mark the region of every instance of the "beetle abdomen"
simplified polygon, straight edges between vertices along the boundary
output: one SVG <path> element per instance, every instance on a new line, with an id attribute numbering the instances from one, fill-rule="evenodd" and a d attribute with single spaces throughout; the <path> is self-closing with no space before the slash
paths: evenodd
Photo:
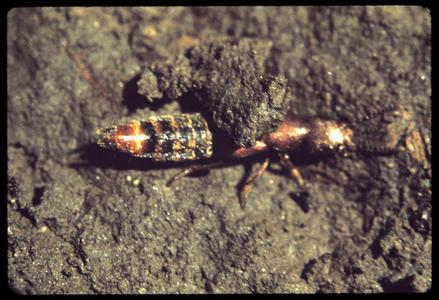
<path id="1" fill-rule="evenodd" d="M 171 115 L 153 116 L 146 120 L 139 121 L 135 119 L 129 123 L 115 126 L 97 131 L 99 145 L 105 148 L 109 148 L 125 152 L 137 157 L 145 157 L 153 159 L 155 161 L 170 161 L 193 160 L 212 157 L 212 134 L 208 127 L 207 123 L 200 114 L 179 114 L 177 115 Z"/>

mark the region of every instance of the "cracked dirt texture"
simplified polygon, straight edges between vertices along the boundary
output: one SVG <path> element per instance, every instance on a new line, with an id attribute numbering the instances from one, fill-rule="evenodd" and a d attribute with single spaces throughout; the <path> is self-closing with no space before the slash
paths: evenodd
<path id="1" fill-rule="evenodd" d="M 8 278 L 10 289 L 18 293 L 41 294 L 64 293 L 210 293 L 425 292 L 431 288 L 431 34 L 431 11 L 422 7 L 250 7 L 50 8 L 18 8 L 8 12 L 7 51 L 7 124 L 8 192 L 7 198 Z M 289 110 L 300 115 L 325 117 L 353 124 L 369 112 L 397 101 L 410 112 L 387 124 L 400 151 L 391 155 L 356 153 L 347 158 L 333 156 L 307 163 L 298 161 L 307 185 L 307 197 L 302 197 L 293 181 L 274 163 L 255 185 L 246 209 L 239 208 L 236 186 L 261 157 L 229 164 L 201 176 L 183 178 L 168 189 L 165 184 L 184 164 L 160 164 L 104 151 L 94 144 L 96 128 L 157 114 L 180 112 L 195 93 L 189 87 L 181 97 L 152 103 L 137 93 L 137 84 L 142 74 L 155 63 L 162 63 L 210 40 L 223 40 L 228 38 L 268 40 L 272 45 L 263 65 L 267 76 L 285 76 L 290 91 Z M 238 133 L 231 130 L 231 139 L 240 140 Z M 410 126 L 412 133 L 401 133 Z M 207 99 L 213 104 L 219 99 Z"/>

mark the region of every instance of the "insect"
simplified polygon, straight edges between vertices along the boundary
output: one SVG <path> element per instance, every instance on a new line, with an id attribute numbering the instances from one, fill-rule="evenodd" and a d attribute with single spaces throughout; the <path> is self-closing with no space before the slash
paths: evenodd
<path id="1" fill-rule="evenodd" d="M 105 148 L 124 152 L 137 157 L 149 158 L 155 161 L 170 161 L 199 160 L 209 158 L 214 155 L 214 137 L 207 121 L 199 114 L 178 114 L 172 115 L 153 116 L 145 120 L 133 120 L 128 123 L 97 130 L 98 145 Z M 293 153 L 297 151 L 305 151 L 310 154 L 319 154 L 325 152 L 344 152 L 349 149 L 356 149 L 352 139 L 353 130 L 344 124 L 333 121 L 316 118 L 303 118 L 291 115 L 287 115 L 285 119 L 275 131 L 262 135 L 253 147 L 235 149 L 229 153 L 215 153 L 215 156 L 238 158 L 247 157 L 274 149 L 278 154 L 282 165 L 296 181 L 299 185 L 303 185 L 303 180 L 298 169 L 293 164 L 289 158 L 288 153 Z M 262 164 L 249 176 L 239 193 L 240 207 L 245 208 L 253 183 L 262 175 L 269 165 L 270 161 L 267 157 Z M 224 164 L 224 160 L 208 164 L 191 166 L 183 170 L 168 181 L 168 186 L 178 179 L 189 174 L 209 169 Z"/>
<path id="2" fill-rule="evenodd" d="M 127 124 L 123 124 L 103 129 L 98 129 L 97 132 L 98 139 L 97 143 L 102 147 L 128 153 L 136 157 L 150 158 L 155 161 L 174 161 L 195 160 L 212 157 L 212 134 L 208 127 L 207 121 L 199 114 L 180 114 L 178 115 L 171 115 L 153 116 L 146 120 L 133 120 Z"/>

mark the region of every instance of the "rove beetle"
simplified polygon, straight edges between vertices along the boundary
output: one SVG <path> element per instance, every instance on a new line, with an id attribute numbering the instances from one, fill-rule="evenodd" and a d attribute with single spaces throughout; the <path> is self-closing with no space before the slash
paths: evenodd
<path id="1" fill-rule="evenodd" d="M 168 161 L 199 160 L 213 157 L 213 135 L 208 123 L 199 113 L 193 114 L 184 114 L 153 116 L 145 120 L 133 120 L 128 123 L 97 130 L 97 144 L 104 148 L 124 152 L 137 157 L 149 158 L 155 161 Z M 251 147 L 237 149 L 224 156 L 235 158 L 243 158 L 271 150 L 278 152 L 281 164 L 296 181 L 299 185 L 303 185 L 303 180 L 298 169 L 293 165 L 287 153 L 293 153 L 299 151 L 305 151 L 310 154 L 318 154 L 322 152 L 337 152 L 346 153 L 346 150 L 355 150 L 355 146 L 352 140 L 353 130 L 343 123 L 315 118 L 303 118 L 289 114 L 275 131 L 262 135 L 258 141 Z M 264 162 L 249 176 L 239 193 L 240 207 L 245 208 L 253 183 L 262 175 L 269 165 L 270 161 L 267 157 Z M 190 166 L 174 176 L 168 181 L 167 186 L 171 185 L 177 179 L 192 173 L 202 171 L 225 163 L 221 161 L 209 164 Z"/>

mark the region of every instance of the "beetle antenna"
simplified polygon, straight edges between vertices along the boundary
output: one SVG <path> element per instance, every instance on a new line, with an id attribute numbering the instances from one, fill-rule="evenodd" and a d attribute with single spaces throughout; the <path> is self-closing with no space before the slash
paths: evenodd
<path id="1" fill-rule="evenodd" d="M 366 115 L 356 121 L 359 123 L 373 119 L 379 116 L 381 116 L 387 113 L 397 111 L 399 108 L 399 103 L 395 101 L 393 101 L 393 102 L 381 105 L 377 110 L 377 108 L 370 110 L 366 113 Z"/>
<path id="2" fill-rule="evenodd" d="M 365 146 L 361 145 L 363 146 L 357 147 L 357 152 L 367 153 L 374 154 L 386 155 L 390 155 L 394 154 L 398 152 L 398 149 L 396 148 L 390 148 L 385 146 L 375 145 Z"/>
<path id="3" fill-rule="evenodd" d="M 393 147 L 389 147 L 383 144 L 369 143 L 371 142 L 366 141 L 364 142 L 354 144 L 356 145 L 351 149 L 347 149 L 356 152 L 367 153 L 372 154 L 389 155 L 395 154 L 400 151 L 398 146 L 400 143 Z"/>

